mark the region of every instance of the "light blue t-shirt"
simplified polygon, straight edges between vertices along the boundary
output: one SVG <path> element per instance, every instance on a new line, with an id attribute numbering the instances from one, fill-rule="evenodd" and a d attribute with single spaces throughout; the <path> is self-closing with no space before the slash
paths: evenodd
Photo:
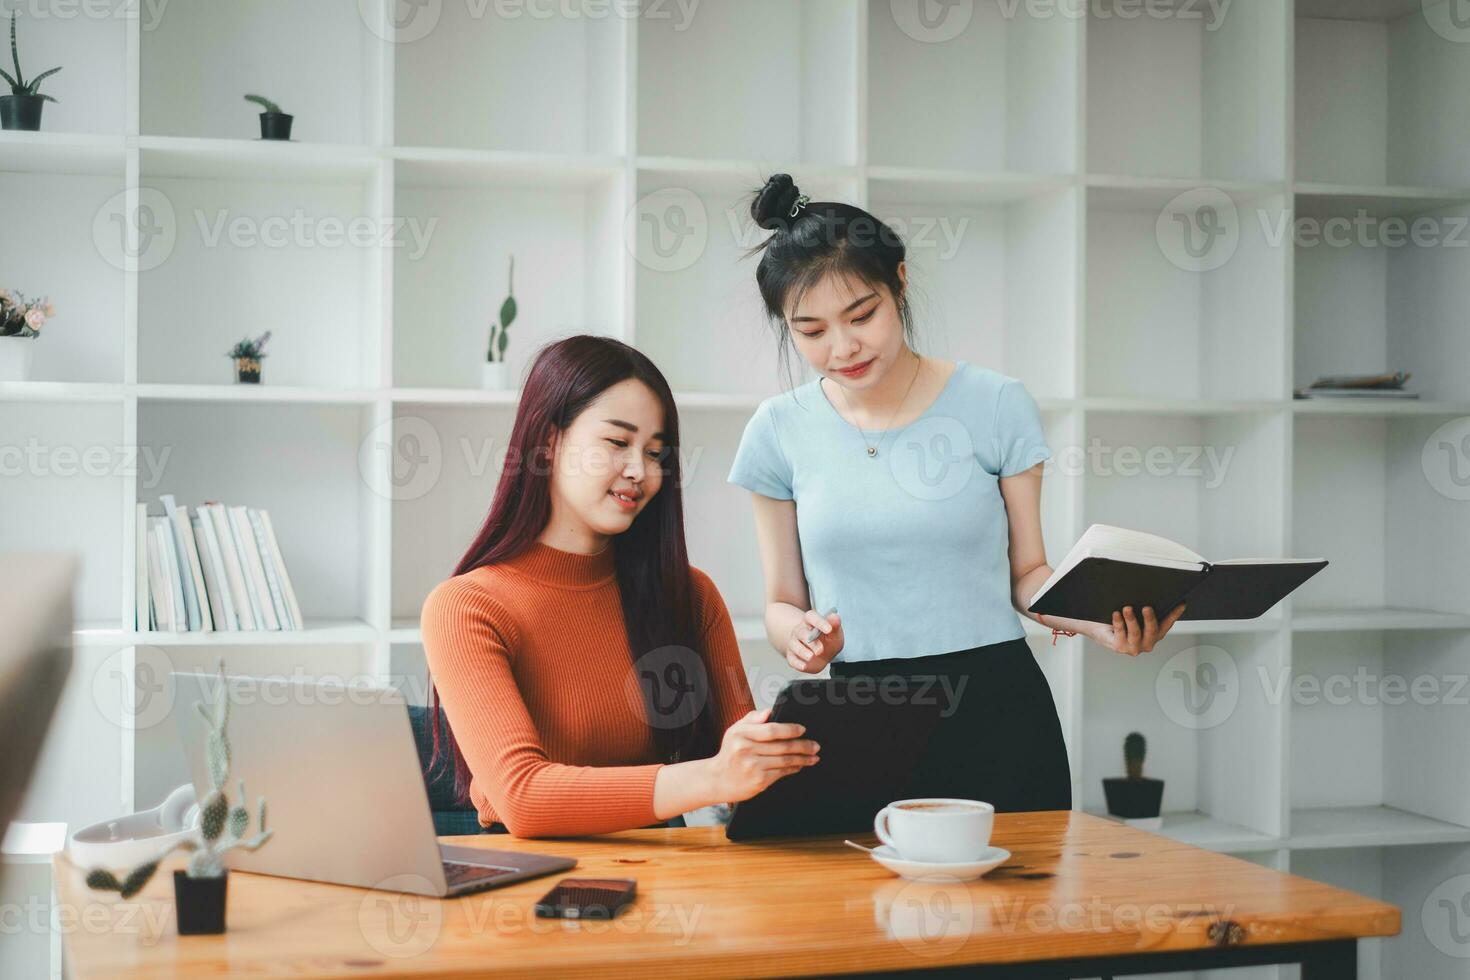
<path id="1" fill-rule="evenodd" d="M 795 499 L 799 540 L 812 607 L 822 613 L 836 605 L 844 626 L 845 646 L 835 660 L 845 662 L 941 654 L 1022 637 L 1025 631 L 1011 603 L 1008 522 L 997 479 L 1019 473 L 1051 457 L 1037 405 L 1019 380 L 960 360 L 934 403 L 911 424 L 894 430 L 859 430 L 839 415 L 816 380 L 763 401 L 747 424 L 727 481 L 775 499 Z M 867 456 L 867 445 L 877 445 L 877 456 Z"/>

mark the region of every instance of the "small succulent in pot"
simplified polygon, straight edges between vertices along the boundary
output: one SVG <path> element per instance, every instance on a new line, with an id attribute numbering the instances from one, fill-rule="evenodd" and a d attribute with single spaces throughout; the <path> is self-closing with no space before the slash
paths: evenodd
<path id="1" fill-rule="evenodd" d="M 235 360 L 236 368 L 236 380 L 241 383 L 260 383 L 261 375 L 261 359 L 267 356 L 263 349 L 272 332 L 268 330 L 255 339 L 245 338 L 236 343 L 225 355 Z"/>
<path id="2" fill-rule="evenodd" d="M 156 857 L 120 877 L 109 869 L 93 868 L 86 876 L 86 885 L 94 890 L 117 891 L 124 900 L 138 893 L 150 880 L 162 859 L 176 849 L 193 851 L 186 870 L 173 872 L 179 934 L 211 934 L 225 931 L 225 901 L 229 870 L 223 860 L 225 853 L 236 847 L 253 852 L 269 841 L 274 831 L 266 826 L 266 800 L 261 796 L 257 801 L 257 834 L 246 840 L 250 821 L 243 778 L 239 782 L 239 802 L 232 805 L 224 791 L 230 775 L 230 749 L 227 733 L 230 699 L 223 659 L 218 660 L 218 695 L 212 707 L 201 702 L 194 705 L 208 728 L 206 751 L 212 788 L 199 805 L 199 838 L 186 838 L 161 851 Z"/>
<path id="3" fill-rule="evenodd" d="M 14 75 L 0 68 L 0 75 L 10 86 L 11 95 L 0 97 L 0 128 L 11 130 L 38 131 L 40 127 L 43 103 L 48 101 L 58 102 L 54 97 L 39 92 L 39 85 L 43 80 L 61 70 L 60 66 L 49 69 L 28 80 L 23 75 L 18 56 L 16 28 L 16 13 L 12 10 L 10 24 L 10 45 Z"/>
<path id="4" fill-rule="evenodd" d="M 262 111 L 260 115 L 261 139 L 289 141 L 294 116 L 284 113 L 276 103 L 260 95 L 246 94 L 243 99 L 261 106 Z"/>

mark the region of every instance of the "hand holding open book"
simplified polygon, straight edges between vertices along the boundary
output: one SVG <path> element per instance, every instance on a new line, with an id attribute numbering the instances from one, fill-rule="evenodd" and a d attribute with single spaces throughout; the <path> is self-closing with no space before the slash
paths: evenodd
<path id="1" fill-rule="evenodd" d="M 1026 609 L 1037 614 L 1043 625 L 1073 630 L 1066 622 L 1114 624 L 1124 607 L 1172 611 L 1159 624 L 1159 637 L 1177 620 L 1249 619 L 1259 617 L 1327 564 L 1327 559 L 1236 559 L 1211 563 L 1178 543 L 1156 535 L 1095 523 L 1091 525 L 1034 595 Z M 1097 631 L 1087 626 L 1089 636 Z"/>

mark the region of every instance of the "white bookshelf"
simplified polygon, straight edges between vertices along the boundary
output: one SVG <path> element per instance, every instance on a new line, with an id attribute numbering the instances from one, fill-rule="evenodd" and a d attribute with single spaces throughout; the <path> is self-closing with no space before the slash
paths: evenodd
<path id="1" fill-rule="evenodd" d="M 506 254 L 517 253 L 512 368 L 521 374 L 539 343 L 579 330 L 616 336 L 642 347 L 669 376 L 684 415 L 690 554 L 722 587 L 760 701 L 789 673 L 762 638 L 760 573 L 747 494 L 724 480 L 749 411 L 783 385 L 744 249 L 761 239 L 745 211 L 748 191 L 785 169 L 815 198 L 837 196 L 868 206 L 908 236 L 922 349 L 1018 375 L 1039 401 L 1051 447 L 1042 513 L 1052 562 L 1092 520 L 1151 527 L 1213 557 L 1324 555 L 1333 563 L 1291 600 L 1256 622 L 1183 624 L 1154 652 L 1134 660 L 1027 628 L 1064 720 L 1078 809 L 1102 811 L 1101 778 L 1119 774 L 1122 734 L 1138 728 L 1151 740 L 1147 771 L 1166 780 L 1164 834 L 1359 889 L 1403 905 L 1403 935 L 1365 946 L 1364 976 L 1458 976 L 1418 923 L 1424 896 L 1470 861 L 1470 792 L 1457 764 L 1468 724 L 1453 705 L 1299 703 L 1266 685 L 1365 672 L 1452 675 L 1470 667 L 1470 601 L 1457 560 L 1470 540 L 1470 511 L 1432 487 L 1419 465 L 1423 444 L 1440 424 L 1470 413 L 1467 252 L 1451 248 L 1302 247 L 1271 232 L 1294 218 L 1460 216 L 1470 209 L 1469 114 L 1447 95 L 1470 81 L 1470 46 L 1441 37 L 1416 1 L 1235 3 L 1218 26 L 1186 17 L 1004 17 L 998 4 L 976 3 L 964 29 L 942 41 L 885 0 L 705 0 L 686 24 L 673 4 L 656 17 L 507 17 L 444 3 L 428 33 L 414 20 L 394 44 L 387 3 L 169 5 L 161 19 L 23 23 L 29 62 L 63 65 L 43 134 L 0 133 L 0 210 L 43 232 L 0 245 L 8 285 L 54 296 L 61 314 L 38 346 L 32 382 L 0 385 L 4 444 L 139 451 L 138 465 L 82 477 L 46 465 L 0 481 L 0 507 L 27 517 L 0 527 L 0 548 L 66 547 L 84 552 L 76 678 L 22 818 L 79 825 L 157 801 L 181 773 L 168 726 L 125 718 L 119 680 L 227 657 L 232 670 L 373 676 L 422 691 L 418 607 L 459 558 L 487 509 L 517 396 L 475 387 L 486 326 L 503 296 Z M 134 504 L 167 492 L 192 505 L 212 497 L 270 509 L 309 625 L 295 634 L 153 634 L 133 629 Z M 1218 726 L 1190 727 L 1170 718 L 1159 684 L 1224 654 L 1238 671 L 1236 706 Z M 1163 245 L 1159 229 L 1196 219 L 1201 187 L 1236 209 L 1234 253 L 1218 268 L 1194 269 Z M 1393 405 L 1291 400 L 1291 388 L 1321 373 L 1410 369 L 1424 400 Z M 279 247 L 231 241 L 227 225 L 301 214 L 315 225 L 370 219 L 399 229 L 363 247 L 290 239 Z M 229 343 L 274 330 L 261 387 L 230 384 Z M 246 91 L 266 93 L 296 115 L 293 144 L 258 142 Z M 433 478 L 405 471 L 402 437 L 437 439 Z M 1193 447 L 1232 453 L 1220 471 L 1183 455 Z M 1153 446 L 1173 453 L 1164 473 L 1139 469 Z M 1109 447 L 1108 467 L 1088 462 L 1091 445 Z M 403 228 L 433 227 L 422 249 Z M 161 480 L 144 464 L 169 451 Z"/>

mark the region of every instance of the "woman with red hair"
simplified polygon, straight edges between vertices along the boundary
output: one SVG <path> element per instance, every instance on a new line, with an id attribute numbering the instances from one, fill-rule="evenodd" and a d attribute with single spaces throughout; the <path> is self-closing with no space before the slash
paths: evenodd
<path id="1" fill-rule="evenodd" d="M 450 578 L 436 586 L 421 609 L 422 636 L 431 677 L 430 717 L 442 707 L 451 729 L 444 740 L 434 724 L 434 765 L 452 759 L 458 796 L 474 804 L 482 827 L 526 837 L 594 834 L 659 824 L 701 807 L 748 799 L 776 780 L 817 761 L 817 748 L 798 725 L 767 722 L 769 710 L 754 711 L 728 610 L 709 577 L 688 563 L 683 526 L 678 415 L 668 383 L 646 355 L 609 337 L 577 336 L 546 346 L 536 357 L 519 402 L 503 470 L 488 516 Z"/>

